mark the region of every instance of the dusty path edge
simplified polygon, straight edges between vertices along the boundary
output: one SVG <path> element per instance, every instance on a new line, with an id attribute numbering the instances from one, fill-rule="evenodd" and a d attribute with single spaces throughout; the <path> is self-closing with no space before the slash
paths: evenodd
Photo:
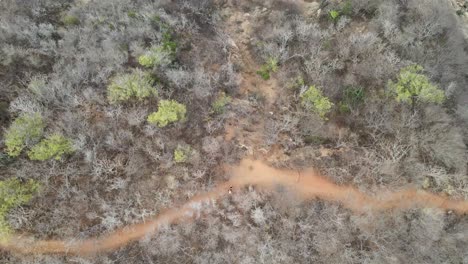
<path id="1" fill-rule="evenodd" d="M 297 171 L 293 170 L 275 169 L 260 161 L 245 159 L 237 166 L 227 168 L 228 173 L 232 175 L 231 180 L 217 186 L 211 191 L 194 196 L 181 207 L 168 209 L 149 221 L 124 227 L 113 232 L 102 236 L 79 241 L 73 240 L 38 240 L 25 236 L 13 235 L 7 240 L 0 242 L 0 248 L 7 251 L 23 254 L 50 254 L 73 255 L 90 255 L 98 253 L 111 251 L 122 247 L 130 243 L 155 234 L 161 227 L 194 219 L 205 209 L 211 206 L 213 202 L 226 195 L 231 187 L 237 190 L 245 186 L 252 185 L 268 190 L 274 188 L 278 185 L 284 186 L 304 200 L 319 198 L 328 201 L 340 204 L 356 213 L 361 213 L 371 211 L 387 211 L 397 209 L 406 209 L 415 207 L 426 208 L 435 208 L 452 211 L 459 214 L 464 214 L 468 212 L 468 201 L 458 201 L 448 199 L 442 196 L 414 189 L 409 189 L 391 193 L 387 193 L 377 197 L 367 195 L 350 186 L 340 186 L 318 175 L 312 170 Z M 301 176 L 298 182 L 298 172 Z"/>

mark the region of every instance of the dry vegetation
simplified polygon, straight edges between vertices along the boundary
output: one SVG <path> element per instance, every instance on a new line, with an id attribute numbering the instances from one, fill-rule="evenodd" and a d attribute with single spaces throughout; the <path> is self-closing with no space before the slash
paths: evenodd
<path id="1" fill-rule="evenodd" d="M 451 199 L 468 199 L 468 74 L 468 49 L 463 22 L 466 9 L 452 6 L 449 0 L 376 0 L 322 1 L 150 0 L 39 0 L 35 1 L 3 0 L 0 5 L 0 188 L 6 186 L 15 192 L 0 191 L 0 232 L 29 234 L 37 239 L 61 238 L 78 240 L 105 234 L 130 224 L 143 222 L 169 207 L 182 204 L 191 197 L 229 179 L 221 168 L 221 164 L 236 164 L 246 156 L 264 160 L 274 167 L 297 169 L 312 167 L 339 185 L 351 184 L 366 194 L 378 195 L 380 190 L 398 190 L 409 187 L 442 194 Z M 195 221 L 166 227 L 156 234 L 112 252 L 91 256 L 23 255 L 0 250 L 0 263 L 387 263 L 468 263 L 468 217 L 446 210 L 421 208 L 356 214 L 339 204 L 321 200 L 303 201 L 281 186 L 272 192 L 251 187 L 221 199 L 207 211 L 201 211 Z"/>

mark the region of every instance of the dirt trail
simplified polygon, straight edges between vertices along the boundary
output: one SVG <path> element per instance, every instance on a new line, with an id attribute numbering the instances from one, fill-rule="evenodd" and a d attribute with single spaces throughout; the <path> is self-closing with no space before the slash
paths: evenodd
<path id="1" fill-rule="evenodd" d="M 278 86 L 274 75 L 268 80 L 263 80 L 256 72 L 260 69 L 261 65 L 255 61 L 254 57 L 251 53 L 250 45 L 252 45 L 251 38 L 254 32 L 252 27 L 256 19 L 255 14 L 245 13 L 239 7 L 231 6 L 228 9 L 230 14 L 223 28 L 231 38 L 233 45 L 231 51 L 233 55 L 232 57 L 235 63 L 241 66 L 242 70 L 240 76 L 241 80 L 240 87 L 240 91 L 241 99 L 236 99 L 238 104 L 247 101 L 247 97 L 255 95 L 264 98 L 264 102 L 261 109 L 257 109 L 256 118 L 255 123 L 250 116 L 233 118 L 228 121 L 225 130 L 225 140 L 228 141 L 235 139 L 239 145 L 248 149 L 251 155 L 256 154 L 263 141 L 263 134 L 265 123 L 265 116 L 273 111 L 273 105 L 277 97 L 277 90 Z"/>
<path id="2" fill-rule="evenodd" d="M 253 15 L 241 11 L 231 6 L 231 13 L 225 25 L 225 31 L 228 32 L 235 46 L 234 52 L 234 56 L 242 66 L 241 81 L 240 90 L 241 94 L 246 95 L 250 92 L 257 92 L 265 96 L 267 107 L 271 107 L 277 96 L 277 90 L 276 92 L 277 83 L 275 78 L 273 77 L 268 80 L 264 80 L 256 73 L 260 68 L 262 66 L 255 61 L 250 49 L 249 45 L 253 45 L 250 42 L 253 32 L 252 24 L 255 23 L 255 19 Z"/>
<path id="3" fill-rule="evenodd" d="M 295 193 L 304 200 L 318 198 L 328 201 L 339 203 L 355 212 L 360 213 L 368 211 L 386 211 L 396 209 L 404 209 L 416 207 L 437 208 L 444 210 L 451 210 L 459 214 L 468 213 L 468 201 L 457 201 L 448 199 L 441 196 L 413 189 L 391 192 L 375 197 L 367 195 L 350 186 L 340 186 L 318 175 L 312 170 L 300 171 L 276 169 L 269 166 L 260 161 L 244 160 L 237 166 L 226 167 L 226 171 L 231 175 L 231 180 L 215 188 L 211 191 L 195 196 L 179 208 L 168 209 L 150 221 L 125 227 L 114 232 L 100 237 L 81 241 L 63 240 L 44 240 L 36 241 L 31 237 L 15 236 L 11 237 L 8 241 L 0 242 L 0 247 L 9 251 L 25 254 L 55 254 L 88 255 L 96 253 L 110 251 L 121 247 L 129 243 L 154 234 L 162 226 L 188 221 L 199 215 L 200 211 L 214 201 L 226 195 L 231 185 L 236 190 L 245 186 L 254 185 L 259 188 L 272 189 L 279 185 L 285 186 L 290 191 Z"/>

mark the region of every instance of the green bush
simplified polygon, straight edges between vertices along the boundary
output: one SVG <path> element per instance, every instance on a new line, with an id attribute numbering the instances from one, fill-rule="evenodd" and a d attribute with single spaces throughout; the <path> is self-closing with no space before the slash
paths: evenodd
<path id="1" fill-rule="evenodd" d="M 343 98 L 339 105 L 339 111 L 343 113 L 346 113 L 351 112 L 352 107 L 356 107 L 364 102 L 365 93 L 363 88 L 361 87 L 347 86 L 343 91 Z"/>
<path id="2" fill-rule="evenodd" d="M 64 25 L 67 26 L 75 26 L 80 24 L 80 21 L 78 17 L 71 15 L 64 15 L 61 20 Z"/>
<path id="3" fill-rule="evenodd" d="M 137 12 L 133 10 L 131 10 L 127 12 L 127 16 L 130 18 L 137 18 Z"/>
<path id="4" fill-rule="evenodd" d="M 42 161 L 51 159 L 60 160 L 63 155 L 73 153 L 73 149 L 72 142 L 68 139 L 63 136 L 58 134 L 55 134 L 48 137 L 40 142 L 31 149 L 28 153 L 29 158 L 32 160 L 37 160 Z"/>
<path id="5" fill-rule="evenodd" d="M 304 143 L 306 144 L 310 144 L 319 145 L 329 143 L 330 140 L 329 139 L 318 136 L 312 135 L 307 135 L 305 136 L 304 137 Z"/>
<path id="6" fill-rule="evenodd" d="M 351 16 L 353 12 L 352 4 L 350 0 L 344 2 L 341 8 L 341 14 L 348 16 Z"/>
<path id="7" fill-rule="evenodd" d="M 445 98 L 444 91 L 438 88 L 436 85 L 432 84 L 426 76 L 422 74 L 424 70 L 422 66 L 418 65 L 412 65 L 402 69 L 399 74 L 398 79 L 396 83 L 390 80 L 389 85 L 390 89 L 395 92 L 396 98 L 397 101 L 402 102 L 409 103 L 413 105 L 418 101 L 430 103 L 435 103 L 440 104 L 444 102 Z"/>
<path id="8" fill-rule="evenodd" d="M 192 149 L 189 147 L 183 147 L 179 146 L 175 149 L 174 154 L 174 161 L 177 163 L 181 163 L 186 162 L 189 158 L 192 152 Z"/>
<path id="9" fill-rule="evenodd" d="M 339 101 L 338 107 L 338 111 L 341 113 L 350 113 L 351 111 L 351 110 L 350 106 L 342 101 L 340 103 Z"/>
<path id="10" fill-rule="evenodd" d="M 172 58 L 173 56 L 171 52 L 167 50 L 164 46 L 160 45 L 162 46 L 157 45 L 159 46 L 154 46 L 152 47 L 146 52 L 142 55 L 138 57 L 138 61 L 140 65 L 144 66 L 149 68 L 161 65 L 166 65 L 171 63 L 172 62 Z"/>
<path id="11" fill-rule="evenodd" d="M 154 81 L 150 74 L 137 69 L 132 72 L 134 73 L 128 74 L 118 75 L 112 79 L 110 84 L 107 88 L 107 94 L 108 100 L 112 103 L 118 103 L 127 101 L 131 99 L 135 99 L 140 101 L 146 98 L 153 96 L 157 96 L 158 93 L 156 89 L 153 87 Z"/>
<path id="12" fill-rule="evenodd" d="M 160 21 L 158 17 L 157 23 L 160 27 L 163 33 L 162 34 L 163 38 L 161 44 L 152 46 L 151 48 L 138 58 L 138 61 L 142 66 L 150 68 L 161 65 L 167 65 L 171 63 L 174 59 L 177 48 L 177 44 L 174 40 L 173 42 L 170 26 Z"/>
<path id="13" fill-rule="evenodd" d="M 293 89 L 299 89 L 304 86 L 306 85 L 305 82 L 304 78 L 301 76 L 297 76 L 296 78 L 292 79 L 292 81 L 290 87 Z"/>
<path id="14" fill-rule="evenodd" d="M 328 14 L 331 21 L 333 22 L 337 22 L 339 20 L 340 16 L 340 12 L 337 10 L 330 10 Z"/>
<path id="15" fill-rule="evenodd" d="M 227 96 L 223 91 L 218 97 L 212 104 L 212 111 L 216 114 L 222 114 L 225 112 L 226 108 L 226 107 L 231 101 L 231 97 Z"/>
<path id="16" fill-rule="evenodd" d="M 265 80 L 269 80 L 270 78 L 270 73 L 268 69 L 268 68 L 264 67 L 266 66 L 264 65 L 256 72 L 260 77 L 261 75 L 261 78 Z"/>
<path id="17" fill-rule="evenodd" d="M 303 107 L 318 114 L 321 118 L 325 119 L 326 114 L 330 112 L 333 105 L 327 97 L 323 96 L 321 91 L 314 86 L 310 86 L 305 92 L 301 94 L 301 103 Z"/>
<path id="18" fill-rule="evenodd" d="M 163 34 L 162 46 L 164 49 L 166 51 L 171 53 L 171 55 L 174 55 L 177 49 L 177 43 L 173 40 L 171 32 L 171 30 L 167 28 Z"/>
<path id="19" fill-rule="evenodd" d="M 14 158 L 13 158 L 6 153 L 2 152 L 0 152 L 0 169 L 3 166 L 7 166 L 12 163 L 14 162 Z"/>
<path id="20" fill-rule="evenodd" d="M 22 151 L 28 144 L 33 143 L 39 140 L 42 136 L 43 130 L 45 126 L 41 115 L 36 113 L 37 114 L 25 114 L 15 119 L 11 125 L 7 130 L 5 135 L 5 139 L 6 151 L 9 156 L 14 157 L 19 156 Z"/>
<path id="21" fill-rule="evenodd" d="M 183 121 L 185 119 L 186 111 L 186 106 L 177 102 L 173 100 L 162 100 L 159 104 L 158 111 L 153 113 L 148 116 L 147 121 L 151 124 L 157 125 L 160 127 L 164 127 L 171 123 L 179 121 Z"/>
<path id="22" fill-rule="evenodd" d="M 176 52 L 177 44 L 173 39 L 172 33 L 173 31 L 169 24 L 163 22 L 160 16 L 156 15 L 151 19 L 153 23 L 159 27 L 162 32 L 163 39 L 162 40 L 162 46 L 164 50 L 173 54 Z"/>
<path id="23" fill-rule="evenodd" d="M 259 69 L 256 73 L 261 76 L 264 80 L 266 80 L 270 79 L 270 75 L 272 72 L 276 72 L 278 69 L 278 60 L 275 58 L 269 58 L 266 63 L 261 66 L 260 71 Z"/>
<path id="24" fill-rule="evenodd" d="M 343 93 L 344 97 L 344 101 L 349 104 L 354 106 L 364 102 L 365 92 L 363 88 L 362 87 L 348 86 L 344 89 Z"/>
<path id="25" fill-rule="evenodd" d="M 6 221 L 6 217 L 9 211 L 14 208 L 26 203 L 30 201 L 35 193 L 39 190 L 40 185 L 36 182 L 32 180 L 27 181 L 26 183 L 22 183 L 17 179 L 7 179 L 9 180 L 0 181 L 0 241 L 7 238 L 7 236 L 11 231 L 10 227 Z"/>

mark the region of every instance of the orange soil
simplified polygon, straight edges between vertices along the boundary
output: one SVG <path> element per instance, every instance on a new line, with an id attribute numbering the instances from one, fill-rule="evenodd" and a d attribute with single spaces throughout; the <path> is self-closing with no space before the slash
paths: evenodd
<path id="1" fill-rule="evenodd" d="M 300 198 L 307 199 L 319 198 L 327 201 L 339 203 L 357 213 L 368 211 L 386 211 L 394 209 L 405 209 L 415 207 L 422 207 L 437 208 L 445 210 L 452 210 L 456 213 L 462 214 L 468 212 L 468 201 L 457 201 L 448 199 L 441 196 L 422 191 L 411 189 L 385 194 L 377 197 L 373 197 L 363 193 L 351 186 L 340 186 L 316 174 L 313 170 L 297 171 L 272 168 L 260 161 L 245 159 L 238 166 L 225 168 L 232 175 L 231 180 L 215 188 L 211 191 L 195 196 L 181 207 L 166 210 L 153 219 L 144 223 L 128 226 L 106 235 L 81 241 L 63 240 L 41 240 L 37 241 L 32 238 L 20 236 L 13 236 L 6 241 L 0 243 L 0 247 L 9 251 L 26 254 L 57 254 L 86 255 L 113 250 L 121 247 L 129 243 L 154 234 L 161 226 L 178 223 L 192 219 L 206 206 L 210 205 L 213 201 L 227 194 L 230 186 L 236 189 L 249 185 L 254 185 L 260 188 L 271 189 L 278 185 L 284 186 L 297 194 Z"/>

